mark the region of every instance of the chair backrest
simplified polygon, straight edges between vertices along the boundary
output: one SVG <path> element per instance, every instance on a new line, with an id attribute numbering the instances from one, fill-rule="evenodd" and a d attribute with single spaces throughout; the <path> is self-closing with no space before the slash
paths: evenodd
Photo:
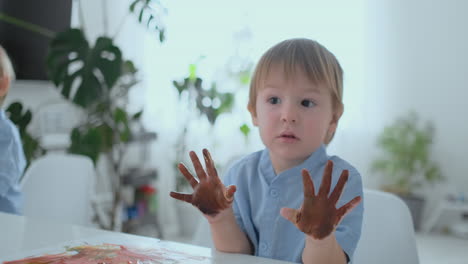
<path id="1" fill-rule="evenodd" d="M 92 161 L 87 157 L 80 155 L 51 153 L 33 161 L 28 169 L 21 183 L 24 197 L 23 211 L 23 215 L 38 218 L 44 218 L 56 222 L 90 226 L 92 217 L 91 201 L 94 194 L 95 171 Z"/>
<path id="2" fill-rule="evenodd" d="M 372 264 L 376 263 L 383 264 L 415 264 L 419 263 L 413 224 L 410 212 L 406 204 L 399 198 L 393 194 L 387 193 L 381 191 L 364 189 L 364 207 L 363 224 L 361 238 L 354 254 L 353 263 L 360 264 Z"/>

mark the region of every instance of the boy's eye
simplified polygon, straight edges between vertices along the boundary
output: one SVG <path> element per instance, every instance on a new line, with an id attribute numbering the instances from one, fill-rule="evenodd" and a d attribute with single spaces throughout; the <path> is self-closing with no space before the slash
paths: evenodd
<path id="1" fill-rule="evenodd" d="M 309 100 L 305 99 L 307 100 L 302 100 L 301 103 L 302 106 L 310 108 L 310 107 L 314 107 L 316 105 L 313 101 Z"/>
<path id="2" fill-rule="evenodd" d="M 280 103 L 280 99 L 277 97 L 272 97 L 268 99 L 268 102 L 271 104 L 276 104 Z"/>

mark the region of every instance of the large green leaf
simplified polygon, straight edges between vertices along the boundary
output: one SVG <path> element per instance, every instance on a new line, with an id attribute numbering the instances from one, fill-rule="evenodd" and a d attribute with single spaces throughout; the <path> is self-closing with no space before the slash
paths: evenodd
<path id="1" fill-rule="evenodd" d="M 201 114 L 206 116 L 211 124 L 214 125 L 219 115 L 223 113 L 231 111 L 233 106 L 234 101 L 234 97 L 232 93 L 223 93 L 218 91 L 215 83 L 213 83 L 210 90 L 204 90 L 200 80 L 199 86 L 195 86 L 197 93 L 196 101 L 196 105 L 199 110 Z M 208 106 L 203 105 L 203 101 L 206 97 L 209 101 L 213 103 L 216 99 L 220 104 L 217 108 L 212 104 Z"/>
<path id="2" fill-rule="evenodd" d="M 122 108 L 119 107 L 115 109 L 114 114 L 114 120 L 116 127 L 114 132 L 118 132 L 119 133 L 119 137 L 121 142 L 127 142 L 130 140 L 131 134 L 129 123 L 128 113 Z"/>
<path id="3" fill-rule="evenodd" d="M 101 37 L 97 39 L 94 47 L 90 47 L 83 33 L 80 29 L 70 29 L 60 33 L 50 42 L 50 48 L 47 60 L 47 64 L 50 78 L 60 90 L 63 96 L 78 105 L 86 108 L 94 103 L 102 100 L 109 92 L 121 75 L 122 67 L 122 55 L 120 49 L 114 45 L 111 39 L 106 37 Z"/>
<path id="4" fill-rule="evenodd" d="M 163 25 L 159 18 L 161 13 L 165 12 L 164 8 L 159 1 L 155 0 L 134 0 L 129 7 L 129 12 L 136 14 L 138 17 L 138 22 L 144 25 L 149 29 L 154 30 L 158 35 L 159 41 L 162 43 L 165 39 L 165 30 Z"/>
<path id="5" fill-rule="evenodd" d="M 243 125 L 239 127 L 239 128 L 243 135 L 247 138 L 250 133 L 251 129 L 250 128 L 247 124 L 244 123 Z"/>
<path id="6" fill-rule="evenodd" d="M 18 127 L 19 131 L 23 134 L 26 130 L 27 126 L 28 126 L 32 119 L 32 114 L 30 110 L 26 109 L 24 109 L 22 104 L 19 102 L 13 102 L 7 107 L 6 111 L 9 115 L 9 119 Z"/>
<path id="7" fill-rule="evenodd" d="M 45 150 L 40 146 L 38 139 L 37 139 L 30 135 L 27 129 L 32 119 L 32 115 L 31 111 L 23 107 L 23 105 L 19 102 L 13 102 L 7 107 L 6 111 L 8 115 L 10 120 L 18 127 L 21 138 L 23 149 L 26 159 L 28 168 L 31 161 L 36 158 L 44 154 L 45 154 Z"/>
<path id="8" fill-rule="evenodd" d="M 112 130 L 107 124 L 102 124 L 98 126 L 86 126 L 74 128 L 71 133 L 71 144 L 68 150 L 71 153 L 73 153 L 87 156 L 96 164 L 100 153 L 106 152 L 110 150 L 110 146 L 112 146 Z"/>

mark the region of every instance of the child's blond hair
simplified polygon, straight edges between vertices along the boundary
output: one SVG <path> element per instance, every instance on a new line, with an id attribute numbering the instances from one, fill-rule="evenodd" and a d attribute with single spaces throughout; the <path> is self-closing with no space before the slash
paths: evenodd
<path id="1" fill-rule="evenodd" d="M 2 46 L 0 44 L 0 78 L 9 77 L 11 83 L 15 78 L 15 73 L 11 62 L 8 56 L 8 55 Z M 6 95 L 2 96 L 0 96 L 0 106 L 2 105 Z"/>
<path id="2" fill-rule="evenodd" d="M 340 115 L 343 111 L 343 71 L 338 61 L 334 55 L 323 46 L 317 42 L 309 39 L 298 38 L 283 41 L 277 44 L 265 52 L 258 62 L 254 72 L 250 86 L 248 109 L 254 115 L 256 115 L 256 102 L 257 92 L 268 75 L 272 67 L 276 65 L 282 66 L 287 79 L 297 73 L 298 70 L 303 70 L 306 75 L 312 83 L 324 85 L 331 91 L 334 112 Z M 332 134 L 325 139 L 325 143 L 328 144 L 334 136 Z"/>

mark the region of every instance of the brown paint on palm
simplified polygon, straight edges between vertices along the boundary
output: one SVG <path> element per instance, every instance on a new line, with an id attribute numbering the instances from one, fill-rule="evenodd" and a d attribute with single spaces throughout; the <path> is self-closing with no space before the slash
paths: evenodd
<path id="1" fill-rule="evenodd" d="M 304 169 L 302 173 L 304 189 L 304 201 L 301 207 L 297 210 L 289 208 L 283 208 L 280 213 L 300 230 L 306 234 L 316 239 L 322 239 L 330 235 L 341 221 L 345 215 L 357 206 L 361 200 L 360 196 L 355 197 L 349 202 L 338 209 L 335 207 L 341 195 L 349 175 L 348 169 L 343 171 L 332 193 L 329 196 L 330 191 L 333 167 L 333 162 L 329 160 L 325 168 L 322 182 L 317 195 L 315 194 L 315 190 L 313 182 L 308 171 Z"/>
<path id="2" fill-rule="evenodd" d="M 207 149 L 203 149 L 203 154 L 205 162 L 206 170 L 203 167 L 198 157 L 194 151 L 189 152 L 192 163 L 193 163 L 198 180 L 191 174 L 184 164 L 180 163 L 178 167 L 181 172 L 190 184 L 193 189 L 193 194 L 185 194 L 171 191 L 170 196 L 176 199 L 187 202 L 198 208 L 203 214 L 213 216 L 217 215 L 220 211 L 227 209 L 231 206 L 236 187 L 232 185 L 227 187 L 220 181 L 213 161 L 210 154 Z"/>

